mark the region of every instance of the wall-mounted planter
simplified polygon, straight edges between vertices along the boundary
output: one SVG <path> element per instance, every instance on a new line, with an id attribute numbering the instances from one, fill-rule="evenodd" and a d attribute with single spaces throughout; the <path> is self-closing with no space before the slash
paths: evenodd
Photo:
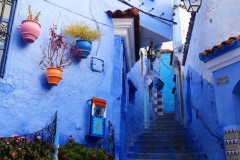
<path id="1" fill-rule="evenodd" d="M 90 41 L 84 40 L 76 40 L 76 42 L 75 47 L 76 47 L 82 50 L 82 55 L 81 53 L 80 58 L 87 58 L 90 53 L 92 49 L 92 43 Z"/>
<path id="2" fill-rule="evenodd" d="M 31 20 L 25 20 L 23 21 L 22 22 L 21 27 L 20 29 L 23 40 L 28 43 L 32 43 L 37 39 L 40 34 L 40 30 L 41 26 L 38 22 Z"/>
<path id="3" fill-rule="evenodd" d="M 49 84 L 57 85 L 62 79 L 62 73 L 63 71 L 59 68 L 48 68 L 47 71 L 46 75 L 48 83 Z"/>

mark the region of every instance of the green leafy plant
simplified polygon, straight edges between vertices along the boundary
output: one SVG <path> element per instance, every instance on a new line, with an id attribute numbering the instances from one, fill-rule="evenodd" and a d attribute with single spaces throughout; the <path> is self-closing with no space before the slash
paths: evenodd
<path id="1" fill-rule="evenodd" d="M 49 143 L 46 141 L 42 140 L 42 138 L 41 136 L 37 136 L 33 139 L 31 140 L 26 137 L 25 137 L 13 136 L 15 137 L 5 138 L 1 137 L 0 140 L 0 159 L 3 160 L 49 160 L 53 158 L 54 149 L 54 145 Z"/>
<path id="2" fill-rule="evenodd" d="M 66 35 L 75 37 L 79 39 L 86 40 L 92 42 L 97 40 L 104 34 L 97 28 L 95 29 L 93 28 L 89 25 L 84 22 L 78 22 L 71 24 L 64 27 L 64 31 Z"/>
<path id="3" fill-rule="evenodd" d="M 87 148 L 82 145 L 77 143 L 70 137 L 68 143 L 67 142 L 64 146 L 60 146 L 58 152 L 58 156 L 59 160 L 96 160 L 115 160 L 114 156 L 111 154 L 102 149 L 91 148 Z"/>

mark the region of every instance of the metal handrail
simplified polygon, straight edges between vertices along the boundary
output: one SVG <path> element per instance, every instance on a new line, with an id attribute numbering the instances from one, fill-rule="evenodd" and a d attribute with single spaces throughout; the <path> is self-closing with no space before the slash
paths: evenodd
<path id="1" fill-rule="evenodd" d="M 54 146 L 54 142 L 56 134 L 57 124 L 57 111 L 56 111 L 54 119 L 49 125 L 44 128 L 40 130 L 29 134 L 21 135 L 14 135 L 11 137 L 1 137 L 0 139 L 5 139 L 6 142 L 12 140 L 10 139 L 15 139 L 19 137 L 22 140 L 20 141 L 24 141 L 25 146 L 24 147 L 26 148 L 28 144 L 27 141 L 28 140 L 34 141 L 39 138 L 38 137 L 38 136 L 42 136 L 40 138 L 42 142 L 41 145 L 41 151 L 45 146 L 49 147 Z M 3 153 L 0 152 L 0 158 L 4 156 Z M 27 151 L 25 154 L 25 157 L 27 157 L 29 153 Z"/>
<path id="2" fill-rule="evenodd" d="M 220 143 L 220 146 L 223 150 L 225 147 L 224 146 L 224 142 L 223 138 L 220 137 L 213 133 L 206 124 L 202 117 L 199 115 L 198 110 L 199 109 L 196 109 L 193 105 L 191 101 L 188 102 L 192 105 L 191 106 L 195 112 L 196 114 L 196 119 L 202 120 L 201 121 L 204 125 L 204 129 L 208 130 L 211 135 L 218 139 L 218 143 Z"/>

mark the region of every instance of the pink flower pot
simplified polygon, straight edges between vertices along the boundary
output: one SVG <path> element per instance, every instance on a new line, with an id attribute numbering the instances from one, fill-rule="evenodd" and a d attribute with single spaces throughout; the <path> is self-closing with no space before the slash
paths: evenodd
<path id="1" fill-rule="evenodd" d="M 24 41 L 28 43 L 32 43 L 37 39 L 40 34 L 40 30 L 41 26 L 38 22 L 31 20 L 25 20 L 23 21 L 22 22 L 21 28 L 20 31 L 21 29 L 21 34 Z"/>

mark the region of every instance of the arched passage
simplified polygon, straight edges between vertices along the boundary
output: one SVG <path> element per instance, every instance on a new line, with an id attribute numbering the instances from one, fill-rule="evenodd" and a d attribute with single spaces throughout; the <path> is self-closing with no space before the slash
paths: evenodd
<path id="1" fill-rule="evenodd" d="M 238 82 L 235 86 L 232 93 L 233 103 L 235 112 L 236 120 L 236 124 L 239 125 L 240 125 L 240 81 L 238 81 Z"/>

